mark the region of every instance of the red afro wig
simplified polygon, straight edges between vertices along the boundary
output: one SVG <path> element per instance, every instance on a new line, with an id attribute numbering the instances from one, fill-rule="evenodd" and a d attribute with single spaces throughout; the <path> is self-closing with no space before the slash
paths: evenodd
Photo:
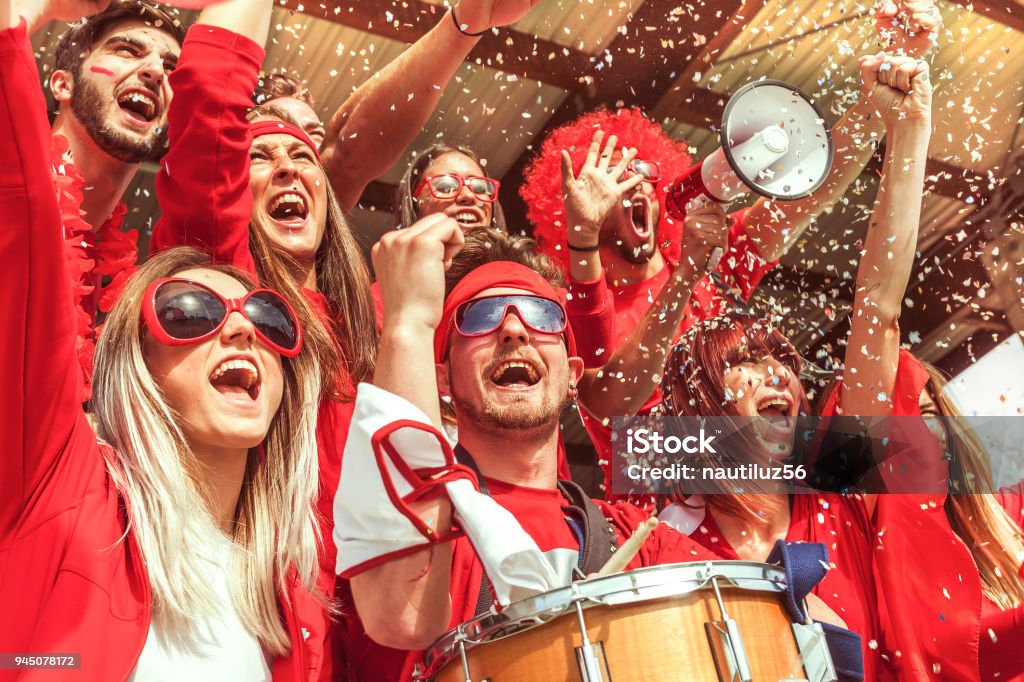
<path id="1" fill-rule="evenodd" d="M 678 259 L 682 226 L 667 216 L 664 199 L 665 189 L 692 163 L 686 144 L 670 139 L 659 125 L 645 117 L 637 107 L 612 111 L 601 109 L 588 113 L 550 133 L 525 171 L 520 193 L 528 208 L 527 216 L 534 225 L 533 237 L 537 240 L 539 250 L 552 257 L 567 270 L 566 229 L 562 195 L 560 150 L 568 150 L 573 160 L 574 172 L 578 173 L 581 169 L 594 132 L 600 128 L 607 136 L 615 134 L 620 144 L 638 149 L 637 158 L 660 163 L 661 177 L 656 190 L 662 208 L 657 231 L 660 248 L 668 258 Z"/>

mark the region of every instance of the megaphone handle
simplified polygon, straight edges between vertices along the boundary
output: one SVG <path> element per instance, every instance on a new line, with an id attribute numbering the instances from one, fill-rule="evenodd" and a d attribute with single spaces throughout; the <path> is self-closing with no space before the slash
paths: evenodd
<path id="1" fill-rule="evenodd" d="M 713 201 L 707 194 L 702 193 L 695 196 L 688 201 L 686 205 L 686 210 L 687 214 L 697 211 Z M 705 274 L 709 274 L 716 270 L 724 255 L 724 249 L 720 247 L 715 247 L 711 252 L 705 266 Z"/>
<path id="2" fill-rule="evenodd" d="M 705 274 L 710 274 L 716 270 L 724 255 L 724 249 L 721 247 L 715 247 L 711 252 L 705 267 Z"/>

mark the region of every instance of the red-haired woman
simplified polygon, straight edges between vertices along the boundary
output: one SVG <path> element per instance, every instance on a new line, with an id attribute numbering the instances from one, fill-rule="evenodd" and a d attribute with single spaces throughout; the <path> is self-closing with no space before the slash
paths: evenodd
<path id="1" fill-rule="evenodd" d="M 909 59 L 878 56 L 862 58 L 862 96 L 880 111 L 889 135 L 883 178 L 858 271 L 857 296 L 848 345 L 843 403 L 847 414 L 886 415 L 893 409 L 888 397 L 900 392 L 907 373 L 900 370 L 898 314 L 913 260 L 930 128 L 931 89 L 925 64 Z M 833 568 L 815 592 L 864 638 L 868 679 L 874 679 L 879 665 L 871 515 L 874 499 L 835 495 L 794 495 L 768 493 L 756 495 L 712 494 L 669 508 L 665 516 L 697 540 L 711 545 L 728 558 L 762 561 L 779 538 L 826 543 Z M 761 436 L 779 445 L 764 454 L 773 459 L 800 452 L 793 420 L 810 409 L 799 379 L 802 361 L 783 334 L 764 322 L 736 317 L 701 323 L 671 352 L 663 383 L 667 410 L 678 415 L 726 415 L 774 418 L 775 425 Z"/>
<path id="2" fill-rule="evenodd" d="M 818 587 L 818 595 L 853 627 L 875 628 L 880 637 L 864 653 L 879 675 L 893 674 L 902 679 L 978 680 L 978 651 L 980 592 L 976 568 L 950 553 L 955 540 L 941 511 L 943 495 L 869 496 L 807 495 L 744 496 L 724 494 L 690 498 L 664 514 L 696 538 L 738 558 L 763 560 L 767 546 L 780 537 L 827 543 L 834 568 Z M 858 271 L 856 297 L 842 383 L 823 414 L 920 416 L 919 402 L 927 375 L 923 367 L 899 346 L 898 314 L 913 262 L 930 123 L 930 91 L 926 65 L 904 58 L 869 57 L 862 60 L 863 92 L 877 106 L 889 130 L 884 174 Z M 786 337 L 765 323 L 742 318 L 704 323 L 673 351 L 665 373 L 666 405 L 675 414 L 786 418 L 786 428 L 773 434 L 783 445 L 782 456 L 795 452 L 791 419 L 808 412 L 806 395 L 799 381 L 801 361 Z M 904 423 L 902 440 L 915 442 L 918 462 L 940 461 L 940 444 L 927 435 L 925 422 Z"/>

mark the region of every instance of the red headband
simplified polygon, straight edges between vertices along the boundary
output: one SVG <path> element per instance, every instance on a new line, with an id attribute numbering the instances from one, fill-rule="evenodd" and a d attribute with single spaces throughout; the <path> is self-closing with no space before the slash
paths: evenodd
<path id="1" fill-rule="evenodd" d="M 550 283 L 535 271 L 523 265 L 507 261 L 494 261 L 474 269 L 464 277 L 446 298 L 440 323 L 435 332 L 434 341 L 435 361 L 441 363 L 454 329 L 455 312 L 460 305 L 475 298 L 482 292 L 488 289 L 502 287 L 521 289 L 538 296 L 558 302 L 564 307 L 564 295 L 552 287 Z M 567 321 L 565 333 L 569 357 L 577 355 L 575 340 L 570 326 Z"/>
<path id="2" fill-rule="evenodd" d="M 278 119 L 263 119 L 250 123 L 250 129 L 253 139 L 266 135 L 279 134 L 284 134 L 289 135 L 299 140 L 308 146 L 316 156 L 317 160 L 321 161 L 317 147 L 312 140 L 302 129 L 288 122 Z"/>

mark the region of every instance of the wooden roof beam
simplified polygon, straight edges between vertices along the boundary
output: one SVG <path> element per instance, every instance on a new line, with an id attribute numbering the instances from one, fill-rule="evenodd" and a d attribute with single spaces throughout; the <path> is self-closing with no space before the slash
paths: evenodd
<path id="1" fill-rule="evenodd" d="M 490 68 L 556 86 L 564 90 L 580 89 L 583 74 L 589 72 L 596 60 L 585 52 L 506 27 L 496 32 L 489 32 L 483 36 L 470 54 L 469 59 Z M 282 0 L 280 6 L 293 11 L 389 39 L 405 43 L 413 43 L 433 28 L 444 15 L 446 8 L 418 0 L 352 3 L 335 0 L 307 3 L 302 0 Z"/>

